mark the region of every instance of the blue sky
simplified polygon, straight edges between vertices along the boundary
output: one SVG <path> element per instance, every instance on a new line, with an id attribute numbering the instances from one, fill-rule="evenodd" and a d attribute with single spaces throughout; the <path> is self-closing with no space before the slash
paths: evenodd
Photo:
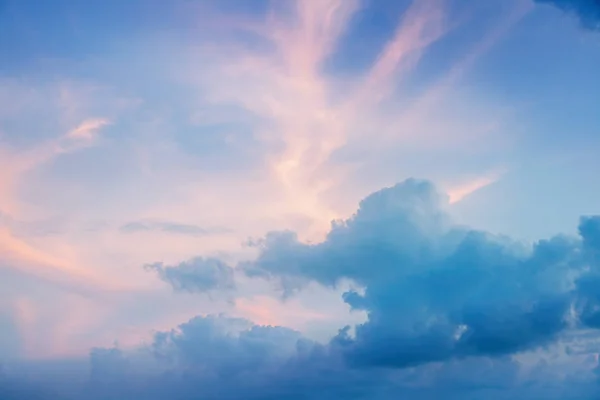
<path id="1" fill-rule="evenodd" d="M 600 166 L 600 79 L 600 7 L 596 0 L 407 0 L 171 1 L 140 0 L 99 2 L 0 0 L 0 363 L 0 397 L 16 400 L 30 397 L 80 399 L 135 396 L 142 399 L 333 398 L 365 399 L 434 398 L 598 398 L 598 295 L 600 187 L 595 184 Z"/>

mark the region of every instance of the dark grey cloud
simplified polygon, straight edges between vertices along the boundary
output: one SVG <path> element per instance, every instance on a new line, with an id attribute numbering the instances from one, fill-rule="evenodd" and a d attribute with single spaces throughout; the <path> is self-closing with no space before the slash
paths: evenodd
<path id="1" fill-rule="evenodd" d="M 233 269 L 219 259 L 198 257 L 173 266 L 168 266 L 161 263 L 157 263 L 149 264 L 144 267 L 146 270 L 155 272 L 161 280 L 171 285 L 174 290 L 192 293 L 202 293 L 217 290 L 227 290 L 235 288 L 234 275 Z"/>
<path id="2" fill-rule="evenodd" d="M 227 233 L 231 231 L 224 228 L 205 228 L 195 225 L 163 221 L 133 221 L 123 225 L 119 230 L 124 233 L 131 233 L 153 231 L 157 231 L 169 233 L 193 236 L 203 236 Z"/>
<path id="3" fill-rule="evenodd" d="M 600 0 L 534 0 L 538 3 L 552 5 L 566 12 L 576 15 L 581 21 L 584 27 L 595 30 L 600 30 Z"/>

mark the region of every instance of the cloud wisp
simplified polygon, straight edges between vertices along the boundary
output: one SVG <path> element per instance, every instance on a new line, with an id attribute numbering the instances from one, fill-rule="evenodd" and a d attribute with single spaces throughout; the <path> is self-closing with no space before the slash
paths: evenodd
<path id="1" fill-rule="evenodd" d="M 164 221 L 133 221 L 121 226 L 120 231 L 124 233 L 133 233 L 157 231 L 168 233 L 193 236 L 203 236 L 230 233 L 230 230 L 223 228 L 206 228 L 196 225 Z"/>
<path id="2" fill-rule="evenodd" d="M 74 129 L 67 133 L 66 137 L 70 139 L 81 140 L 85 140 L 89 141 L 94 139 L 98 133 L 99 130 L 110 123 L 107 119 L 89 119 L 83 122 Z"/>
<path id="3" fill-rule="evenodd" d="M 272 212 L 300 215 L 311 220 L 308 238 L 322 237 L 330 221 L 344 215 L 332 203 L 329 196 L 343 184 L 353 180 L 352 173 L 362 167 L 382 164 L 378 153 L 382 147 L 403 150 L 403 145 L 424 149 L 451 141 L 454 147 L 463 142 L 465 131 L 474 136 L 480 134 L 479 129 L 457 126 L 465 124 L 456 114 L 451 117 L 457 120 L 456 135 L 449 133 L 447 123 L 443 132 L 433 133 L 430 121 L 438 119 L 436 106 L 443 100 L 448 100 L 464 72 L 473 66 L 524 14 L 523 7 L 501 18 L 476 44 L 466 57 L 456 63 L 447 75 L 436 81 L 427 83 L 414 99 L 403 92 L 404 85 L 410 80 L 428 51 L 461 24 L 449 21 L 450 7 L 443 0 L 411 1 L 397 17 L 392 35 L 385 41 L 368 67 L 347 79 L 340 79 L 327 69 L 328 63 L 338 55 L 339 43 L 349 38 L 355 18 L 367 5 L 357 1 L 326 1 L 318 5 L 305 1 L 293 1 L 289 7 L 274 7 L 263 22 L 254 20 L 231 24 L 230 30 L 247 36 L 254 45 L 245 47 L 224 39 L 225 44 L 217 49 L 212 43 L 197 46 L 189 65 L 202 61 L 205 72 L 189 71 L 180 65 L 181 75 L 194 83 L 203 94 L 203 107 L 222 112 L 226 106 L 230 120 L 250 113 L 253 135 L 260 144 L 265 170 L 260 170 L 277 200 L 272 207 Z M 360 161 L 339 162 L 339 153 L 360 151 L 363 156 Z M 460 103 L 455 97 L 451 102 Z"/>
<path id="4" fill-rule="evenodd" d="M 26 150 L 18 151 L 0 142 L 0 152 L 7 161 L 0 180 L 0 215 L 3 215 L 5 220 L 18 220 L 24 217 L 24 211 L 18 199 L 18 186 L 27 174 L 49 163 L 62 155 L 75 152 L 83 147 L 93 146 L 101 128 L 109 124 L 107 119 L 87 119 L 72 130 L 56 138 L 45 142 Z M 56 283 L 71 290 L 82 291 L 114 289 L 121 286 L 116 282 L 106 279 L 67 260 L 37 248 L 25 239 L 18 236 L 11 228 L 10 224 L 0 224 L 0 258 L 3 262 L 3 268 L 12 268 L 41 279 Z"/>

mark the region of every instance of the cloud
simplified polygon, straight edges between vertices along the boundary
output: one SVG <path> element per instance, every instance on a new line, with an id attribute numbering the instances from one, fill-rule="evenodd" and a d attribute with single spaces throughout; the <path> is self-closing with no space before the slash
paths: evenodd
<path id="1" fill-rule="evenodd" d="M 233 269 L 218 259 L 210 258 L 204 258 L 198 257 L 174 266 L 166 266 L 161 263 L 148 264 L 144 268 L 150 271 L 156 272 L 160 279 L 171 285 L 174 290 L 193 293 L 202 293 L 217 290 L 226 290 L 233 289 L 235 286 L 233 275 Z"/>
<path id="2" fill-rule="evenodd" d="M 39 249 L 12 234 L 10 230 L 0 227 L 0 269 L 13 269 L 35 277 L 44 281 L 51 282 L 69 291 L 88 294 L 97 293 L 105 291 L 121 290 L 126 287 L 115 279 L 105 277 L 97 272 L 74 263 L 70 260 L 57 257 L 50 253 Z"/>
<path id="3" fill-rule="evenodd" d="M 594 399 L 600 389 L 597 380 L 597 331 L 586 338 L 581 333 L 600 327 L 600 273 L 600 217 L 585 217 L 580 220 L 578 237 L 557 236 L 530 246 L 453 224 L 444 211 L 449 199 L 428 182 L 412 179 L 366 196 L 351 219 L 335 222 L 324 242 L 316 244 L 300 243 L 293 232 L 273 232 L 260 241 L 258 259 L 240 265 L 249 276 L 278 280 L 290 296 L 313 281 L 333 288 L 349 278 L 357 288 L 342 295 L 349 306 L 366 311 L 369 319 L 352 330 L 344 326 L 330 342 L 320 343 L 307 339 L 300 333 L 284 327 L 257 325 L 247 320 L 219 315 L 198 316 L 172 330 L 156 332 L 150 343 L 137 349 L 97 348 L 91 351 L 88 367 L 81 366 L 68 382 L 60 379 L 21 386 L 38 390 L 44 398 L 95 399 L 132 397 L 149 400 L 168 397 L 178 400 L 198 398 L 239 399 L 283 398 L 316 400 L 333 398 L 372 399 L 482 398 L 505 399 L 515 398 Z M 233 269 L 217 259 L 196 258 L 172 267 L 158 263 L 146 266 L 179 291 L 196 292 L 233 288 Z M 16 369 L 0 389 L 29 380 Z M 13 391 L 13 399 L 23 400 L 28 394 Z"/>
<path id="4" fill-rule="evenodd" d="M 465 198 L 478 191 L 488 186 L 493 184 L 499 180 L 501 176 L 503 171 L 501 172 L 495 172 L 469 181 L 460 185 L 451 187 L 447 192 L 449 197 L 449 203 L 451 204 L 459 202 Z"/>
<path id="5" fill-rule="evenodd" d="M 75 128 L 67 133 L 66 137 L 70 139 L 91 141 L 95 138 L 99 130 L 110 123 L 107 119 L 97 118 L 92 119 L 88 119 L 84 121 Z"/>
<path id="6" fill-rule="evenodd" d="M 550 4 L 566 12 L 574 14 L 578 17 L 586 28 L 594 30 L 600 30 L 600 3 L 596 0 L 534 0 L 541 4 Z"/>
<path id="7" fill-rule="evenodd" d="M 358 180 L 367 179 L 372 186 L 408 175 L 410 168 L 389 165 L 378 151 L 367 161 L 389 171 L 387 176 L 359 173 L 347 177 L 334 159 L 340 150 L 389 147 L 394 159 L 432 159 L 413 152 L 410 136 L 432 155 L 430 146 L 474 149 L 472 125 L 457 120 L 491 119 L 479 98 L 464 105 L 465 113 L 453 111 L 462 98 L 449 90 L 462 74 L 452 73 L 421 96 L 412 90 L 427 72 L 395 93 L 421 57 L 447 71 L 433 43 L 446 34 L 446 12 L 434 1 L 414 1 L 372 66 L 346 81 L 341 72 L 328 70 L 328 63 L 352 23 L 359 1 L 289 2 L 296 7 L 290 16 L 271 10 L 259 27 L 269 43 L 253 44 L 251 35 L 244 35 L 235 52 L 218 38 L 215 54 L 201 48 L 198 63 L 188 62 L 176 51 L 186 40 L 138 36 L 134 41 L 121 37 L 118 54 L 108 51 L 116 46 L 100 46 L 102 65 L 86 61 L 63 71 L 109 72 L 104 78 L 122 80 L 124 92 L 135 91 L 130 78 L 140 79 L 140 93 L 157 96 L 145 99 L 143 111 L 126 119 L 100 109 L 65 118 L 60 142 L 51 141 L 36 167 L 63 151 L 87 146 L 96 139 L 104 122 L 86 117 L 106 114 L 119 121 L 119 142 L 98 161 L 91 152 L 83 157 L 67 157 L 23 186 L 20 174 L 0 173 L 0 181 L 35 189 L 37 213 L 15 212 L 33 218 L 59 210 L 73 220 L 91 218 L 133 222 L 122 227 L 123 232 L 178 233 L 149 242 L 150 235 L 120 235 L 74 232 L 59 239 L 25 238 L 13 232 L 0 233 L 0 247 L 36 275 L 79 276 L 80 271 L 104 271 L 118 281 L 140 283 L 141 265 L 148 260 L 165 260 L 148 268 L 179 292 L 211 292 L 233 288 L 233 270 L 221 260 L 198 258 L 177 265 L 177 261 L 224 246 L 221 237 L 196 239 L 212 231 L 193 224 L 206 216 L 214 226 L 235 226 L 238 235 L 263 233 L 265 226 L 287 226 L 295 232 L 271 233 L 264 239 L 258 261 L 244 265 L 249 275 L 279 281 L 290 296 L 314 282 L 336 288 L 346 279 L 358 288 L 343 295 L 347 304 L 370 315 L 367 323 L 340 333 L 333 341 L 317 344 L 286 328 L 261 326 L 222 317 L 199 317 L 175 329 L 157 334 L 150 346 L 137 352 L 118 348 L 94 349 L 80 375 L 91 369 L 90 387 L 72 389 L 68 399 L 90 398 L 190 399 L 197 398 L 369 398 L 556 398 L 564 387 L 584 388 L 594 380 L 585 373 L 579 382 L 545 373 L 529 375 L 513 357 L 558 342 L 568 330 L 598 325 L 595 275 L 586 268 L 597 263 L 593 219 L 582 221 L 580 237 L 552 239 L 532 247 L 453 225 L 443 211 L 447 201 L 426 184 L 413 183 L 366 198 L 356 218 L 336 223 L 325 242 L 311 247 L 300 240 L 304 233 L 286 216 L 302 214 L 325 223 L 342 213 L 328 202 L 331 191 L 353 203 L 355 198 L 339 189 L 341 179 L 363 196 Z M 140 327 L 144 314 L 161 313 L 171 318 L 182 309 L 162 296 L 143 295 L 131 307 L 109 295 L 106 307 L 118 310 L 120 318 L 103 316 L 92 307 L 57 306 L 74 324 L 42 311 L 31 331 L 42 337 L 59 324 L 63 340 L 90 343 L 90 331 L 102 330 L 121 337 Z M 247 146 L 238 133 L 218 135 L 212 123 L 191 127 L 181 122 L 193 105 L 186 103 L 190 97 L 202 98 L 204 114 L 214 119 L 212 104 L 231 103 L 232 114 L 255 113 L 240 130 L 260 143 Z M 166 59 L 209 81 L 199 94 L 192 85 L 176 85 L 145 74 L 159 66 L 136 58 L 146 48 L 154 61 L 162 46 L 169 49 Z M 187 158 L 170 146 L 169 130 L 199 138 L 227 136 L 227 158 L 209 144 Z M 268 296 L 240 303 L 267 323 L 282 321 L 279 311 L 300 319 L 288 300 L 274 310 Z M 450 70 L 464 71 L 499 37 L 494 33 L 469 55 Z M 144 158 L 144 174 L 129 170 L 130 164 L 107 170 L 105 161 L 128 160 Z M 104 190 L 95 171 L 103 171 L 112 183 L 129 178 L 118 193 Z M 482 186 L 480 181 L 451 191 L 451 202 Z M 0 193 L 3 210 L 19 202 L 12 190 Z M 240 168 L 234 153 L 260 158 L 256 165 Z M 207 152 L 228 164 L 226 173 L 202 157 Z M 132 65 L 155 65 L 140 76 L 127 70 Z M 69 386 L 76 375 L 66 373 L 53 384 Z M 440 46 L 446 54 L 459 46 L 452 37 Z M 444 149 L 433 158 L 444 161 L 441 170 L 450 172 Z M 56 296 L 44 296 L 39 303 L 56 304 Z M 96 278 L 83 274 L 76 287 Z M 434 107 L 439 100 L 452 119 Z M 539 385 L 519 381 L 523 375 Z M 164 220 L 139 220 L 150 215 Z M 201 29 L 210 40 L 218 36 Z M 75 175 L 82 181 L 66 184 Z M 174 118 L 163 125 L 153 121 Z M 131 134 L 135 129 L 153 134 Z M 376 36 L 384 34 L 377 23 Z M 420 98 L 412 108 L 413 96 Z"/>
<path id="8" fill-rule="evenodd" d="M 579 364 L 572 372 L 556 379 L 552 365 L 540 363 L 531 371 L 524 370 L 521 363 L 509 358 L 473 358 L 400 370 L 351 367 L 345 362 L 338 343 L 323 345 L 306 339 L 298 332 L 282 327 L 256 325 L 246 320 L 217 315 L 194 318 L 172 330 L 158 332 L 147 346 L 131 351 L 123 350 L 117 347 L 92 349 L 87 366 L 81 361 L 67 368 L 59 362 L 47 366 L 59 378 L 49 382 L 34 382 L 29 377 L 29 390 L 38 389 L 40 399 L 61 398 L 77 400 L 90 399 L 122 398 L 191 400 L 197 398 L 230 399 L 271 399 L 276 398 L 318 400 L 337 398 L 389 400 L 397 398 L 416 399 L 457 399 L 474 398 L 508 399 L 515 398 L 579 399 L 592 400 L 597 393 L 595 383 L 585 371 L 595 367 L 588 362 Z M 0 389 L 26 381 L 19 370 L 9 370 L 4 381 L 0 381 Z M 27 393 L 13 391 L 12 399 L 24 400 Z M 27 374 L 37 370 L 30 366 L 21 370 Z"/>
<path id="9" fill-rule="evenodd" d="M 102 379 L 111 379 L 113 395 L 132 395 L 135 386 L 137 397 L 152 399 L 153 394 L 185 399 L 200 395 L 218 398 L 261 398 L 282 397 L 316 399 L 347 396 L 351 398 L 436 398 L 442 392 L 449 398 L 509 398 L 593 398 L 598 392 L 595 373 L 598 363 L 592 337 L 579 353 L 565 348 L 569 335 L 600 327 L 600 273 L 600 217 L 585 217 L 580 220 L 578 237 L 558 236 L 527 245 L 453 224 L 444 211 L 449 199 L 428 182 L 413 179 L 371 194 L 362 201 L 356 213 L 348 220 L 335 222 L 325 241 L 317 244 L 301 243 L 293 232 L 272 232 L 261 241 L 258 259 L 240 265 L 249 276 L 277 280 L 289 296 L 313 281 L 336 288 L 343 280 L 351 280 L 358 288 L 345 293 L 343 298 L 353 309 L 366 311 L 369 319 L 352 330 L 346 326 L 327 344 L 316 343 L 289 329 L 254 325 L 248 321 L 220 316 L 198 317 L 172 331 L 157 333 L 150 347 L 152 355 L 150 364 L 139 362 L 139 357 L 112 350 L 101 351 L 108 365 Z M 174 267 L 150 266 L 175 287 L 190 291 L 205 291 L 219 285 L 218 272 L 227 267 L 215 260 L 196 259 Z M 565 369 L 545 365 L 534 355 L 541 352 L 551 358 L 578 357 L 579 372 L 557 378 L 554 374 Z M 524 368 L 526 359 L 535 360 L 533 369 Z M 149 381 L 136 381 L 141 374 Z"/>
<path id="10" fill-rule="evenodd" d="M 534 349 L 552 343 L 573 326 L 600 327 L 599 298 L 595 295 L 600 288 L 597 276 L 600 229 L 600 216 L 582 219 L 579 238 L 560 236 L 537 242 L 531 248 L 503 237 L 452 225 L 443 208 L 447 201 L 429 182 L 409 180 L 393 187 L 381 190 L 364 199 L 355 215 L 348 220 L 335 223 L 324 242 L 312 245 L 299 242 L 293 232 L 270 233 L 265 239 L 259 257 L 245 266 L 248 276 L 276 279 L 288 295 L 301 289 L 309 281 L 335 288 L 342 279 L 350 279 L 365 291 L 348 291 L 343 298 L 351 307 L 368 312 L 368 321 L 356 327 L 355 338 L 343 330 L 338 337 L 349 360 L 357 364 L 402 368 L 432 362 L 475 356 L 501 356 Z"/>
<path id="11" fill-rule="evenodd" d="M 357 374 L 345 369 L 329 355 L 326 348 L 303 338 L 298 332 L 283 327 L 257 326 L 246 320 L 215 315 L 195 318 L 170 331 L 158 332 L 148 348 L 151 352 L 152 357 L 142 356 L 113 349 L 99 349 L 92 353 L 94 367 L 90 390 L 83 393 L 93 399 L 111 396 L 136 395 L 146 399 L 157 399 L 167 397 L 175 399 L 190 399 L 199 397 L 220 399 L 309 398 L 335 398 L 347 393 L 367 393 L 373 382 L 380 380 L 374 373 Z M 354 383 L 346 380 L 356 374 Z M 144 366 L 138 366 L 142 359 L 147 360 Z"/>
<path id="12" fill-rule="evenodd" d="M 0 223 L 0 260 L 4 262 L 3 268 L 16 269 L 45 280 L 54 281 L 61 285 L 66 285 L 81 291 L 113 288 L 119 287 L 117 283 L 102 279 L 95 273 L 87 270 L 69 260 L 54 256 L 51 252 L 44 251 L 30 241 L 14 228 L 19 225 L 28 225 L 22 221 L 30 220 L 32 214 L 37 214 L 21 200 L 19 190 L 29 174 L 65 154 L 74 152 L 92 143 L 98 130 L 110 122 L 105 119 L 87 119 L 74 129 L 23 149 L 14 148 L 4 141 L 4 137 L 0 138 L 0 154 L 6 161 L 6 167 L 0 175 Z"/>
<path id="13" fill-rule="evenodd" d="M 339 207 L 334 207 L 330 198 L 344 184 L 357 182 L 350 172 L 360 167 L 391 169 L 381 157 L 381 149 L 394 149 L 394 159 L 407 150 L 407 145 L 430 149 L 434 146 L 450 145 L 462 147 L 465 132 L 476 134 L 481 128 L 465 127 L 465 121 L 473 121 L 473 107 L 470 103 L 463 119 L 461 110 L 442 116 L 436 106 L 445 99 L 452 104 L 463 103 L 454 92 L 460 77 L 514 24 L 516 18 L 501 16 L 499 24 L 481 37 L 465 59 L 456 63 L 448 77 L 426 81 L 415 96 L 404 90 L 422 59 L 458 24 L 448 21 L 452 10 L 444 1 L 433 0 L 408 2 L 399 12 L 388 16 L 393 22 L 393 29 L 375 51 L 373 62 L 350 77 L 331 70 L 329 62 L 341 56 L 339 43 L 351 39 L 358 33 L 354 24 L 357 15 L 367 8 L 388 7 L 376 3 L 336 0 L 316 5 L 308 1 L 291 1 L 289 7 L 273 7 L 264 21 L 247 21 L 231 26 L 232 32 L 243 32 L 254 45 L 249 46 L 228 42 L 225 46 L 201 45 L 188 63 L 178 63 L 180 75 L 200 89 L 206 99 L 201 108 L 216 115 L 229 109 L 227 120 L 239 120 L 240 115 L 252 115 L 247 125 L 262 151 L 261 172 L 271 184 L 269 191 L 280 200 L 274 205 L 288 214 L 299 214 L 312 221 L 306 232 L 298 232 L 304 237 L 321 237 L 330 220 L 340 216 Z M 340 153 L 362 153 L 360 162 L 344 160 Z M 443 129 L 432 127 L 432 121 L 443 120 Z M 202 62 L 203 72 L 199 73 L 197 68 L 186 69 Z M 457 129 L 450 128 L 447 118 L 453 119 Z M 491 118 L 487 110 L 482 113 L 487 121 Z"/>
<path id="14" fill-rule="evenodd" d="M 204 228 L 197 225 L 177 223 L 176 222 L 158 221 L 133 221 L 121 226 L 120 231 L 124 233 L 131 233 L 155 231 L 185 235 L 196 236 L 202 236 L 214 234 L 229 233 L 229 230 L 222 228 Z"/>
<path id="15" fill-rule="evenodd" d="M 13 216 L 35 221 L 60 215 L 64 220 L 64 232 L 51 238 L 32 237 L 31 232 L 7 231 L 5 247 L 22 244 L 12 267 L 59 283 L 102 278 L 84 274 L 82 279 L 69 274 L 92 271 L 141 286 L 155 284 L 152 274 L 144 275 L 138 265 L 161 259 L 170 266 L 201 252 L 214 252 L 225 247 L 235 253 L 243 239 L 286 226 L 295 229 L 301 237 L 321 237 L 331 219 L 346 213 L 328 197 L 343 195 L 350 205 L 367 190 L 356 183 L 346 167 L 331 158 L 343 147 L 364 148 L 353 140 L 360 137 L 374 144 L 386 129 L 398 133 L 425 131 L 429 129 L 400 124 L 396 102 L 412 101 L 396 85 L 410 77 L 419 61 L 446 32 L 447 9 L 439 1 L 415 2 L 395 9 L 389 37 L 383 39 L 372 64 L 346 78 L 331 69 L 330 60 L 340 56 L 340 43 L 358 33 L 354 21 L 358 12 L 381 5 L 355 1 L 328 0 L 323 2 L 293 1 L 284 7 L 275 6 L 265 15 L 241 15 L 237 23 L 249 17 L 258 29 L 240 37 L 238 25 L 229 32 L 204 30 L 175 43 L 169 38 L 140 37 L 132 41 L 119 41 L 129 50 L 113 52 L 110 45 L 100 64 L 91 59 L 65 67 L 72 72 L 94 71 L 100 75 L 81 73 L 95 82 L 68 81 L 41 86 L 37 79 L 34 86 L 3 92 L 8 111 L 15 110 L 7 137 L 12 142 L 28 144 L 25 154 L 17 154 L 10 166 L 26 165 L 16 173 L 0 171 L 0 206 Z M 85 232 L 78 227 L 97 219 L 130 223 L 121 230 L 151 234 L 112 235 L 108 232 Z M 148 69 L 142 75 L 122 66 L 144 65 L 159 52 L 166 50 L 175 56 L 164 58 L 162 65 Z M 70 153 L 96 143 L 111 122 L 115 133 L 105 145 L 80 155 Z M 213 235 L 212 226 L 232 226 L 237 231 L 231 235 Z M 372 160 L 397 174 L 406 174 L 405 168 L 391 168 L 376 155 Z M 343 181 L 358 192 L 348 196 L 336 187 Z M 127 105 L 129 96 L 143 96 L 142 107 Z M 231 21 L 228 15 L 216 15 L 213 22 Z M 441 120 L 428 111 L 426 121 Z M 185 58 L 189 51 L 199 56 L 197 60 Z M 186 145 L 199 140 L 202 148 Z M 388 100 L 394 107 L 378 107 Z M 422 142 L 440 143 L 430 137 Z M 176 75 L 170 68 L 174 63 L 178 68 Z M 202 87 L 188 83 L 201 80 Z"/>
<path id="16" fill-rule="evenodd" d="M 257 326 L 246 320 L 229 318 L 222 316 L 196 317 L 175 330 L 156 334 L 152 348 L 159 357 L 169 359 L 173 362 L 194 368 L 201 367 L 209 368 L 219 374 L 227 373 L 232 375 L 261 367 L 262 365 L 284 361 L 291 355 L 295 353 L 297 342 L 301 337 L 300 333 L 281 327 Z"/>

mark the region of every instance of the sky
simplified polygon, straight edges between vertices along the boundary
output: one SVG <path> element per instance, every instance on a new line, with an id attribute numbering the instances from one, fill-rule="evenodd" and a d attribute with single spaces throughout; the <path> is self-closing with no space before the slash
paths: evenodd
<path id="1" fill-rule="evenodd" d="M 600 168 L 600 3 L 596 0 L 133 0 L 0 0 L 0 399 L 228 399 L 598 399 L 600 385 L 600 186 L 595 184 Z"/>

